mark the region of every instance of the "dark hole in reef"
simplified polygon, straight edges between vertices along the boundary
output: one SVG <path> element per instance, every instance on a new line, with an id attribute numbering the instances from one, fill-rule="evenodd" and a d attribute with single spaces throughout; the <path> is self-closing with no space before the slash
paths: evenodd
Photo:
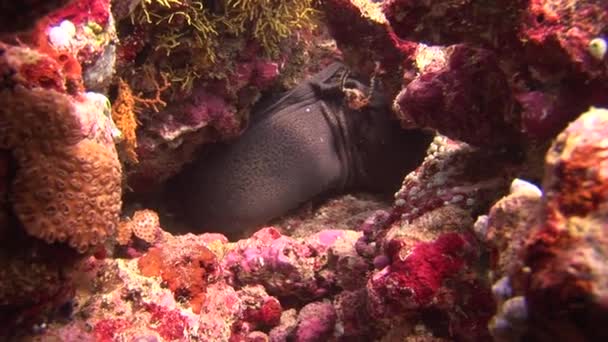
<path id="1" fill-rule="evenodd" d="M 543 23 L 545 19 L 544 14 L 540 14 L 536 16 L 536 21 L 538 24 L 542 24 Z"/>

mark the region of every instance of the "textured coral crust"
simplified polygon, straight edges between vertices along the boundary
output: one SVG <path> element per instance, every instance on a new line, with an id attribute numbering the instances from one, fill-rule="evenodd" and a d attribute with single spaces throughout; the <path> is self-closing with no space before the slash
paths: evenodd
<path id="1" fill-rule="evenodd" d="M 0 110 L 0 120 L 4 120 L 9 128 L 8 143 L 19 166 L 13 185 L 13 204 L 15 212 L 29 234 L 49 242 L 64 241 L 81 252 L 102 242 L 114 231 L 121 205 L 121 168 L 114 148 L 89 139 L 80 140 L 84 137 L 79 119 L 67 96 L 51 91 L 37 89 L 31 91 L 18 87 L 13 91 L 0 92 L 0 99 L 4 106 Z"/>
<path id="2" fill-rule="evenodd" d="M 282 311 L 282 307 L 280 303 L 276 298 L 272 297 L 268 297 L 259 307 L 249 308 L 245 311 L 244 320 L 260 326 L 261 328 L 272 327 L 279 325 Z"/>
<path id="3" fill-rule="evenodd" d="M 146 310 L 151 313 L 150 323 L 154 330 L 160 334 L 160 336 L 168 341 L 178 340 L 184 338 L 184 332 L 188 325 L 187 318 L 180 314 L 179 310 L 168 310 L 167 308 L 154 304 L 146 304 Z"/>
<path id="4" fill-rule="evenodd" d="M 142 275 L 150 277 L 159 276 L 173 293 L 177 301 L 185 301 L 189 302 L 194 313 L 200 313 L 201 305 L 205 299 L 205 295 L 209 276 L 215 269 L 216 257 L 210 250 L 203 246 L 199 246 L 197 253 L 172 255 L 173 251 L 160 247 L 153 247 L 142 257 L 138 261 L 138 266 Z"/>
<path id="5" fill-rule="evenodd" d="M 546 221 L 538 232 L 533 234 L 525 251 L 525 261 L 532 271 L 525 275 L 526 295 L 534 324 L 548 324 L 560 336 L 569 336 L 569 339 L 604 340 L 608 338 L 605 327 L 606 323 L 608 288 L 608 269 L 607 265 L 608 245 L 607 229 L 608 211 L 608 111 L 592 108 L 573 123 L 558 137 L 547 154 L 544 186 L 546 193 Z"/>
<path id="6" fill-rule="evenodd" d="M 557 211 L 566 216 L 584 216 L 598 209 L 599 205 L 608 201 L 608 138 L 608 110 L 592 109 L 569 126 L 563 133 L 559 135 L 546 157 L 547 171 L 544 187 L 547 194 L 548 205 L 551 212 Z"/>
<path id="7" fill-rule="evenodd" d="M 541 197 L 540 192 L 536 193 L 528 191 L 522 190 L 516 190 L 493 205 L 486 218 L 487 222 L 481 224 L 482 231 L 477 231 L 486 242 L 491 253 L 490 268 L 493 272 L 493 279 L 496 280 L 509 273 L 521 266 L 522 261 L 519 255 L 531 230 L 536 227 L 541 216 Z M 480 225 L 476 223 L 476 228 Z"/>
<path id="8" fill-rule="evenodd" d="M 8 78 L 3 82 L 8 82 L 12 77 L 12 81 L 20 84 L 27 88 L 37 88 L 50 89 L 62 92 L 66 92 L 66 80 L 62 71 L 61 72 L 62 65 L 57 61 L 48 55 L 26 47 L 16 47 L 4 44 L 0 42 L 0 50 L 2 53 L 0 60 L 0 68 L 3 74 Z"/>
<path id="9" fill-rule="evenodd" d="M 499 67 L 497 57 L 490 51 L 463 45 L 454 45 L 445 49 L 445 65 L 435 66 L 432 71 L 424 72 L 405 87 L 395 99 L 395 109 L 405 127 L 432 127 L 448 137 L 479 146 L 503 144 L 516 139 L 515 129 L 520 123 L 512 117 L 513 100 L 506 76 Z M 425 51 L 418 49 L 419 53 Z"/>
<path id="10" fill-rule="evenodd" d="M 48 18 L 43 19 L 38 22 L 27 40 L 30 45 L 47 59 L 54 61 L 59 67 L 56 72 L 60 72 L 62 76 L 62 87 L 65 87 L 65 91 L 74 95 L 85 91 L 82 78 L 82 68 L 75 55 L 68 51 L 58 51 L 51 45 L 47 35 L 48 23 Z M 34 69 L 30 72 L 35 73 L 37 69 Z M 25 79 L 25 85 L 29 79 Z M 42 86 L 46 85 L 43 82 Z"/>
<path id="11" fill-rule="evenodd" d="M 426 2 L 422 1 L 398 0 L 386 0 L 383 5 L 384 13 L 398 36 L 403 39 L 428 42 L 435 44 L 451 44 L 465 42 L 509 48 L 511 43 L 517 43 L 516 32 L 521 9 L 526 1 L 522 0 L 496 0 L 491 2 L 477 1 L 465 1 L 439 0 Z"/>
<path id="12" fill-rule="evenodd" d="M 424 306 L 430 303 L 445 280 L 458 274 L 465 264 L 464 258 L 470 251 L 471 245 L 469 241 L 472 237 L 454 233 L 447 233 L 439 236 L 435 241 L 429 243 L 421 242 L 412 249 L 401 249 L 398 255 L 392 255 L 394 262 L 390 265 L 391 272 L 384 281 L 388 297 L 394 300 L 402 299 L 404 304 L 408 302 L 413 302 L 418 306 Z"/>
<path id="13" fill-rule="evenodd" d="M 96 342 L 111 342 L 115 341 L 115 337 L 121 332 L 127 329 L 130 325 L 128 321 L 124 319 L 107 319 L 100 321 L 94 326 L 93 331 L 95 338 Z"/>
<path id="14" fill-rule="evenodd" d="M 507 161 L 503 161 L 498 155 L 477 150 L 466 144 L 448 139 L 442 136 L 438 135 L 431 144 L 424 162 L 414 171 L 406 176 L 400 189 L 395 195 L 395 209 L 391 215 L 401 215 L 401 219 L 405 221 L 414 219 L 437 208 L 448 205 L 455 205 L 471 212 L 483 210 L 508 189 L 509 171 L 513 166 Z"/>
<path id="15" fill-rule="evenodd" d="M 329 340 L 333 333 L 337 317 L 335 310 L 332 304 L 327 302 L 314 302 L 308 304 L 301 309 L 298 316 L 298 325 L 295 331 L 295 341 L 304 342 L 325 341 Z"/>
<path id="16" fill-rule="evenodd" d="M 326 20 L 332 34 L 342 50 L 353 50 L 353 54 L 349 54 L 347 58 L 351 57 L 357 59 L 348 64 L 357 65 L 358 70 L 374 69 L 373 61 L 379 61 L 386 70 L 399 70 L 406 56 L 411 53 L 417 44 L 403 41 L 396 37 L 377 4 L 366 1 L 352 0 L 330 0 L 321 2 L 326 16 Z M 358 57 L 354 56 L 360 53 Z"/>

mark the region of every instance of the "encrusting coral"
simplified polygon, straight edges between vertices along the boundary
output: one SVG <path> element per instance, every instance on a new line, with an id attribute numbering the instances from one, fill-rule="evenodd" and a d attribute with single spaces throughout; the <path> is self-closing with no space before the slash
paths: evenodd
<path id="1" fill-rule="evenodd" d="M 82 93 L 72 96 L 64 93 L 66 78 L 60 67 L 47 55 L 36 53 L 28 48 L 1 45 L 5 52 L 0 63 L 9 73 L 5 80 L 10 85 L 0 90 L 0 133 L 3 137 L 1 147 L 10 150 L 18 166 L 10 194 L 14 212 L 27 232 L 50 243 L 58 241 L 67 243 L 79 251 L 83 251 L 104 241 L 114 230 L 121 207 L 121 169 L 114 145 L 114 137 L 117 131 L 109 116 L 109 102 L 103 95 L 94 93 Z"/>
<path id="2" fill-rule="evenodd" d="M 27 90 L 18 86 L 14 91 L 5 90 L 0 93 L 0 100 L 4 105 L 0 110 L 0 114 L 10 127 L 9 145 L 20 168 L 13 183 L 12 198 L 14 211 L 29 234 L 49 242 L 62 241 L 81 251 L 104 241 L 107 236 L 113 232 L 121 206 L 121 177 L 120 164 L 113 148 L 105 146 L 104 142 L 84 138 L 76 110 L 68 97 L 48 90 Z"/>

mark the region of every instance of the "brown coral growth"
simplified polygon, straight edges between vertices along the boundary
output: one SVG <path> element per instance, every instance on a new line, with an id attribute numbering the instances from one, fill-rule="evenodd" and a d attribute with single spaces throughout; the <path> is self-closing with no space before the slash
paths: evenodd
<path id="1" fill-rule="evenodd" d="M 119 128 L 123 135 L 124 140 L 123 145 L 124 151 L 129 161 L 133 163 L 138 163 L 137 153 L 136 155 L 137 142 L 136 131 L 138 123 L 136 118 L 135 107 L 136 102 L 129 85 L 124 80 L 120 79 L 118 85 L 118 95 L 112 106 L 112 117 L 117 127 Z"/>
<path id="2" fill-rule="evenodd" d="M 28 233 L 49 243 L 58 241 L 67 243 L 72 247 L 82 252 L 103 242 L 107 236 L 113 232 L 121 206 L 121 171 L 119 162 L 113 146 L 100 141 L 86 138 L 81 126 L 81 118 L 77 115 L 69 97 L 53 91 L 38 89 L 30 90 L 17 86 L 14 91 L 6 90 L 0 93 L 0 122 L 9 134 L 7 141 L 19 168 L 12 187 L 12 199 L 14 211 Z"/>

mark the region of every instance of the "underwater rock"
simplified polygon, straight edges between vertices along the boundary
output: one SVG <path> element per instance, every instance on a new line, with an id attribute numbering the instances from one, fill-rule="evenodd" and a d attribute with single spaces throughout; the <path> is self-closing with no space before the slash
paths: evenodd
<path id="1" fill-rule="evenodd" d="M 491 251 L 490 268 L 492 272 L 491 280 L 496 281 L 500 278 L 522 267 L 521 251 L 526 242 L 527 238 L 538 225 L 542 213 L 541 209 L 542 193 L 540 189 L 534 185 L 516 178 L 511 184 L 510 193 L 496 202 L 486 215 L 479 216 L 474 226 L 477 236 L 486 243 L 486 247 Z"/>
<path id="2" fill-rule="evenodd" d="M 396 192 L 393 215 L 398 214 L 403 221 L 411 220 L 427 212 L 443 206 L 454 205 L 473 213 L 483 212 L 503 193 L 507 191 L 512 174 L 520 168 L 519 163 L 511 161 L 508 155 L 480 150 L 463 143 L 451 140 L 438 134 L 431 144 L 424 161 L 419 167 L 404 178 L 401 188 Z"/>
<path id="3" fill-rule="evenodd" d="M 378 321 L 389 320 L 388 327 L 393 327 L 405 318 L 411 322 L 422 321 L 432 326 L 432 322 L 427 320 L 439 319 L 450 327 L 449 334 L 440 328 L 435 332 L 444 337 L 467 337 L 473 340 L 483 339 L 489 336 L 485 326 L 494 312 L 494 302 L 489 288 L 485 287 L 483 277 L 477 273 L 482 247 L 474 236 L 472 229 L 473 220 L 467 212 L 455 206 L 446 206 L 429 212 L 408 223 L 395 225 L 389 229 L 383 240 L 383 252 L 390 261 L 388 265 L 370 275 L 367 286 L 368 303 L 371 317 Z M 467 312 L 467 319 L 455 313 L 455 305 Z"/>
<path id="4" fill-rule="evenodd" d="M 547 153 L 543 183 L 543 198 L 539 199 L 539 191 L 528 185 L 514 187 L 512 194 L 494 205 L 485 225 L 483 217 L 476 227 L 483 232 L 487 228 L 486 237 L 493 248 L 499 248 L 493 292 L 499 304 L 498 312 L 489 325 L 490 331 L 500 341 L 521 337 L 544 341 L 564 338 L 569 340 L 580 339 L 600 340 L 606 338 L 602 326 L 606 324 L 605 279 L 608 272 L 605 259 L 607 183 L 606 171 L 606 132 L 608 125 L 608 110 L 592 108 L 572 123 L 558 136 Z"/>
<path id="5" fill-rule="evenodd" d="M 445 136 L 477 146 L 503 145 L 518 140 L 516 121 L 513 112 L 513 99 L 505 73 L 499 68 L 499 59 L 489 50 L 476 48 L 462 44 L 449 46 L 442 49 L 433 49 L 420 44 L 416 51 L 416 60 L 417 76 L 407 84 L 394 100 L 394 108 L 404 127 L 432 127 Z"/>
<path id="6" fill-rule="evenodd" d="M 343 51 L 346 63 L 366 75 L 374 75 L 388 86 L 390 96 L 402 93 L 395 101 L 404 107 L 408 126 L 419 120 L 421 125 L 435 128 L 447 136 L 481 146 L 487 144 L 524 143 L 528 140 L 548 141 L 590 105 L 608 105 L 605 86 L 608 75 L 605 53 L 605 38 L 607 9 L 594 1 L 579 0 L 574 3 L 563 1 L 502 1 L 489 3 L 474 1 L 456 3 L 449 1 L 417 2 L 394 0 L 377 3 L 355 0 L 329 0 L 322 8 L 326 13 L 330 31 Z M 452 64 L 439 52 L 450 49 L 467 51 L 465 59 L 456 58 Z M 422 70 L 419 65 L 421 60 L 432 65 L 451 65 L 447 68 Z M 434 115 L 436 102 L 441 104 L 440 114 Z M 476 77 L 476 60 L 484 61 L 477 68 L 481 77 Z M 393 57 L 394 62 L 387 62 L 384 53 Z M 578 9 L 575 14 L 570 14 L 574 5 Z M 475 91 L 464 91 L 468 84 Z M 524 140 L 516 138 L 520 133 Z"/>
<path id="7" fill-rule="evenodd" d="M 363 275 L 369 266 L 358 258 L 353 248 L 355 242 L 361 235 L 352 231 L 329 230 L 320 232 L 304 240 L 297 240 L 280 234 L 276 229 L 269 227 L 256 232 L 251 238 L 238 241 L 234 247 L 227 253 L 222 262 L 222 266 L 230 275 L 230 281 L 234 284 L 263 284 L 271 295 L 290 296 L 303 299 L 323 297 L 337 286 L 352 287 L 354 277 Z"/>
<path id="8" fill-rule="evenodd" d="M 335 38 L 339 48 L 344 53 L 345 61 L 349 66 L 358 66 L 354 69 L 364 75 L 369 76 L 375 71 L 384 70 L 384 75 L 393 81 L 386 84 L 388 93 L 394 95 L 400 84 L 399 70 L 416 47 L 417 43 L 398 39 L 382 11 L 382 4 L 369 1 L 330 0 L 322 2 L 321 9 L 325 15 L 330 34 Z M 374 62 L 381 63 L 377 66 Z"/>
<path id="9" fill-rule="evenodd" d="M 0 285 L 0 317 L 4 323 L 0 329 L 0 337 L 7 336 L 15 333 L 15 329 L 27 329 L 44 321 L 45 317 L 56 315 L 62 306 L 68 305 L 74 294 L 74 278 L 69 275 L 74 270 L 74 264 L 81 259 L 75 251 L 65 248 L 61 249 L 54 246 L 49 246 L 40 241 L 34 241 L 22 237 L 18 238 L 19 234 L 7 234 L 2 242 L 0 256 L 0 277 L 2 281 Z"/>
<path id="10" fill-rule="evenodd" d="M 525 60 L 534 66 L 543 77 L 553 78 L 555 72 L 564 72 L 581 74 L 590 79 L 595 79 L 600 77 L 605 80 L 608 76 L 608 65 L 604 60 L 594 57 L 590 47 L 591 41 L 605 33 L 608 17 L 608 8 L 604 5 L 592 0 L 576 0 L 576 11 L 572 11 L 572 5 L 565 1 L 552 2 L 547 0 L 534 0 L 529 2 L 522 18 L 520 36 L 526 43 L 524 47 Z"/>
<path id="11" fill-rule="evenodd" d="M 64 6 L 53 11 L 41 19 L 27 36 L 26 40 L 32 47 L 57 59 L 61 63 L 74 69 L 82 70 L 82 82 L 87 91 L 106 93 L 114 71 L 116 32 L 111 12 L 110 11 L 110 0 L 75 0 Z"/>
<path id="12" fill-rule="evenodd" d="M 294 335 L 294 341 L 301 342 L 309 342 L 327 340 L 333 335 L 334 327 L 336 320 L 336 313 L 331 303 L 323 302 L 314 302 L 308 304 L 301 309 L 298 315 L 298 320 Z"/>
<path id="13" fill-rule="evenodd" d="M 216 256 L 201 239 L 191 235 L 186 235 L 176 239 L 169 239 L 163 243 L 149 249 L 147 253 L 140 257 L 137 262 L 141 274 L 148 277 L 160 277 L 164 285 L 171 290 L 176 300 L 190 304 L 193 312 L 200 313 L 208 284 L 213 283 L 221 271 L 218 266 L 218 261 Z"/>
<path id="14" fill-rule="evenodd" d="M 603 328 L 606 324 L 606 284 L 608 273 L 606 266 L 606 232 L 608 193 L 608 166 L 606 138 L 608 130 L 608 110 L 592 108 L 572 123 L 559 135 L 547 154 L 545 177 L 543 181 L 544 197 L 544 221 L 539 229 L 532 234 L 526 247 L 525 264 L 529 269 L 525 293 L 532 322 L 532 329 L 546 329 L 545 336 L 567 336 L 599 340 L 608 338 Z M 556 311 L 556 304 L 562 310 Z"/>

